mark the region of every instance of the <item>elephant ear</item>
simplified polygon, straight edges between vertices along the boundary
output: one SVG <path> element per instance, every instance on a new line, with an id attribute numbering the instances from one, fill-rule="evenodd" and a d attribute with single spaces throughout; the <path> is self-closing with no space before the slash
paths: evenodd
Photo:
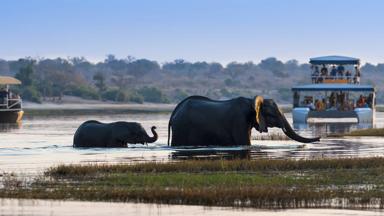
<path id="1" fill-rule="evenodd" d="M 261 132 L 267 132 L 267 126 L 264 118 L 262 114 L 262 107 L 264 100 L 262 96 L 256 96 L 254 100 L 254 106 L 256 114 L 256 122 L 258 125 L 258 130 Z"/>

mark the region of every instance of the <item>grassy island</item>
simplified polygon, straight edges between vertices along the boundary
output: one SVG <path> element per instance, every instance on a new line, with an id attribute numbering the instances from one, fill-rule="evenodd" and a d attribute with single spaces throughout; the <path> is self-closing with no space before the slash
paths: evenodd
<path id="1" fill-rule="evenodd" d="M 370 128 L 368 129 L 363 129 L 357 130 L 342 134 L 333 134 L 329 136 L 331 137 L 335 137 L 352 136 L 384 136 L 384 128 Z"/>
<path id="2" fill-rule="evenodd" d="M 3 175 L 2 180 L 3 186 L 0 190 L 0 197 L 5 198 L 62 199 L 96 201 L 137 202 L 171 204 L 180 204 L 266 208 L 316 208 L 320 207 L 360 209 L 369 208 L 384 208 L 384 158 L 285 160 L 270 160 L 266 159 L 252 160 L 199 160 L 162 163 L 148 163 L 117 165 L 63 165 L 51 168 L 40 176 L 29 182 L 24 182 L 14 176 Z"/>

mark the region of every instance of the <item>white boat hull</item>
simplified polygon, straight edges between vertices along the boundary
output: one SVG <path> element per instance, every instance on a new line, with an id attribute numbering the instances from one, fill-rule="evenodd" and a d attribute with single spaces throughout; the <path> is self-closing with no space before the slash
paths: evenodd
<path id="1" fill-rule="evenodd" d="M 309 108 L 303 107 L 297 107 L 292 110 L 293 123 L 351 123 L 374 123 L 374 111 L 370 108 L 357 108 L 352 111 L 348 112 L 333 110 L 319 112 L 315 111 L 311 111 Z"/>

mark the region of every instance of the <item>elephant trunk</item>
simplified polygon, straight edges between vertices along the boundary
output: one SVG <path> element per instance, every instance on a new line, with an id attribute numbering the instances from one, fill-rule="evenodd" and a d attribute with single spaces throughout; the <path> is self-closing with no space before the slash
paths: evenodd
<path id="1" fill-rule="evenodd" d="M 153 134 L 152 138 L 151 136 L 150 138 L 149 135 L 146 142 L 148 143 L 152 143 L 156 141 L 157 141 L 158 137 L 158 135 L 156 131 L 155 132 L 156 127 L 154 125 L 153 127 L 152 125 L 151 130 Z"/>
<path id="2" fill-rule="evenodd" d="M 283 114 L 281 114 L 281 118 L 282 118 L 283 125 L 282 129 L 285 134 L 290 138 L 296 141 L 304 143 L 308 143 L 315 142 L 320 140 L 320 137 L 310 138 L 306 138 L 299 135 L 294 131 L 288 122 Z"/>

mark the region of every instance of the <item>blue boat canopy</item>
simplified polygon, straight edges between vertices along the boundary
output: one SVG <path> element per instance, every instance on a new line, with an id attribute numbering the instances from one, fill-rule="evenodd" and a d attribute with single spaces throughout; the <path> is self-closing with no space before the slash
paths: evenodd
<path id="1" fill-rule="evenodd" d="M 374 92 L 375 90 L 375 88 L 373 86 L 369 85 L 365 85 L 347 84 L 311 84 L 307 85 L 294 86 L 291 91 L 361 91 L 359 92 L 365 91 Z"/>
<path id="2" fill-rule="evenodd" d="M 322 57 L 310 58 L 310 62 L 309 63 L 314 65 L 331 64 L 339 64 L 356 65 L 360 64 L 360 59 L 351 57 L 341 56 L 324 56 Z"/>

